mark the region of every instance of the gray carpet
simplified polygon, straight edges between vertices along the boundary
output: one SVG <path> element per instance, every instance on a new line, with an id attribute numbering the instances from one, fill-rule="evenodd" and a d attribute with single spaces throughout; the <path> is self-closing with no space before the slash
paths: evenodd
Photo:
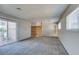
<path id="1" fill-rule="evenodd" d="M 22 41 L 16 42 L 17 43 L 10 44 L 0 47 L 0 55 L 67 55 L 67 53 L 63 47 L 63 46 L 60 41 L 56 38 L 48 37 L 39 37 L 37 38 L 31 38 L 27 40 L 27 39 Z"/>

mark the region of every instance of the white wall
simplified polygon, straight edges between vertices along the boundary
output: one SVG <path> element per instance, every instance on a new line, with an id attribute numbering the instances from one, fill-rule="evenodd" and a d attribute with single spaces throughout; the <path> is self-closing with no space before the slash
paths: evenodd
<path id="1" fill-rule="evenodd" d="M 25 39 L 31 37 L 31 24 L 28 22 L 23 20 L 19 20 L 17 21 L 18 27 L 17 25 L 18 29 L 17 27 L 18 37 L 19 40 Z"/>
<path id="2" fill-rule="evenodd" d="M 79 5 L 70 5 L 70 7 L 69 8 L 63 16 L 63 18 L 61 20 L 62 25 L 61 23 L 62 27 L 62 28 L 59 34 L 60 41 L 61 41 L 68 53 L 73 55 L 78 54 L 79 54 L 79 31 L 70 31 L 66 30 L 66 16 L 78 7 Z"/>

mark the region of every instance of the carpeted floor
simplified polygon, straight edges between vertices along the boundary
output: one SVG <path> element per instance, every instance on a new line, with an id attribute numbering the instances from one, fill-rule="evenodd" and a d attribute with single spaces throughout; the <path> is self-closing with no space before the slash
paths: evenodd
<path id="1" fill-rule="evenodd" d="M 37 38 L 31 38 L 27 40 L 27 39 L 22 41 L 16 42 L 17 43 L 10 44 L 0 47 L 0 55 L 67 55 L 67 53 L 63 47 L 63 46 L 60 41 L 56 38 L 48 37 L 39 37 Z"/>

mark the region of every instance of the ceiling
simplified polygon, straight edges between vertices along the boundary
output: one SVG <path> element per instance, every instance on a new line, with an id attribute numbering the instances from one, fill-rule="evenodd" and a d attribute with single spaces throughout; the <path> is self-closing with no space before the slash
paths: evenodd
<path id="1" fill-rule="evenodd" d="M 0 12 L 4 13 L 8 15 L 9 15 L 22 19 L 29 20 L 33 21 L 34 18 L 36 20 L 41 19 L 51 19 L 55 18 L 53 19 L 57 18 L 56 19 L 60 17 L 60 16 L 67 7 L 69 5 L 65 4 L 4 4 L 0 5 Z"/>

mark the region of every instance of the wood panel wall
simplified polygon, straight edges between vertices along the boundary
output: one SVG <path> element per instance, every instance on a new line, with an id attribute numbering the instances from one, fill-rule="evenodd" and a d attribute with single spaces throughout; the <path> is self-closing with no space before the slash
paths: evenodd
<path id="1" fill-rule="evenodd" d="M 37 37 L 41 36 L 42 30 L 42 26 L 41 25 L 39 26 L 31 26 L 31 36 L 33 37 Z"/>

